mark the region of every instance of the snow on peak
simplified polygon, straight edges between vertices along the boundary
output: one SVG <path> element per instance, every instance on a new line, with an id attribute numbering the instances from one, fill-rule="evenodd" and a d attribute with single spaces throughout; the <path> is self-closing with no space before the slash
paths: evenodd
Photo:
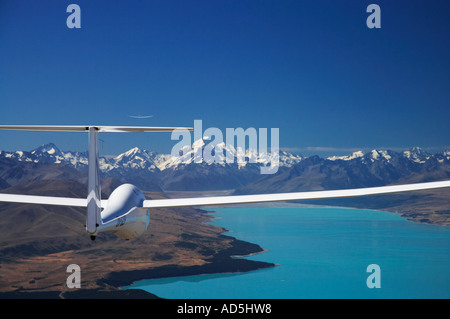
<path id="1" fill-rule="evenodd" d="M 372 150 L 370 153 L 370 156 L 371 158 L 376 160 L 376 158 L 377 160 L 380 154 L 375 150 Z"/>
<path id="2" fill-rule="evenodd" d="M 100 156 L 99 161 L 99 167 L 104 173 L 116 169 L 141 169 L 153 172 L 162 171 L 169 168 L 176 169 L 194 163 L 203 163 L 209 165 L 219 165 L 225 167 L 231 165 L 236 165 L 240 168 L 247 167 L 252 164 L 267 166 L 277 162 L 279 167 L 291 167 L 303 160 L 302 156 L 283 151 L 275 153 L 268 150 L 263 152 L 256 149 L 242 148 L 232 144 L 228 145 L 222 141 L 211 141 L 205 136 L 205 140 L 200 139 L 191 144 L 183 146 L 180 150 L 179 156 L 173 156 L 169 154 L 158 154 L 135 147 L 117 156 Z M 18 151 L 12 152 L 0 151 L 0 157 L 14 159 L 21 161 L 51 163 L 65 163 L 77 168 L 88 166 L 88 152 L 62 152 L 54 143 L 47 143 L 30 152 L 24 151 Z M 360 150 L 345 156 L 333 156 L 326 158 L 331 161 L 340 160 L 346 161 L 359 160 L 365 163 L 375 163 L 381 161 L 388 162 L 399 156 L 418 163 L 424 163 L 430 158 L 436 158 L 440 163 L 450 160 L 450 151 L 448 150 L 432 156 L 417 146 L 409 150 L 398 153 L 391 151 L 373 149 L 365 154 Z"/>
<path id="3" fill-rule="evenodd" d="M 192 148 L 194 149 L 203 147 L 204 146 L 205 146 L 204 140 L 202 138 L 200 139 L 199 139 L 192 144 Z"/>
<path id="4" fill-rule="evenodd" d="M 392 158 L 390 151 L 373 149 L 369 152 L 365 154 L 361 150 L 354 152 L 350 155 L 346 156 L 332 156 L 326 159 L 334 161 L 337 160 L 349 161 L 360 158 L 362 160 L 369 160 L 373 162 L 380 160 L 385 160 L 389 162 Z"/>
<path id="5" fill-rule="evenodd" d="M 430 158 L 431 155 L 419 147 L 414 147 L 409 150 L 405 151 L 402 152 L 403 156 L 415 162 L 419 163 L 423 163 Z"/>
<path id="6" fill-rule="evenodd" d="M 209 165 L 214 164 L 224 166 L 231 164 L 237 164 L 240 169 L 244 167 L 249 163 L 258 164 L 266 166 L 278 160 L 279 166 L 285 166 L 289 167 L 299 162 L 303 158 L 299 155 L 295 155 L 281 151 L 277 155 L 269 150 L 263 152 L 249 147 L 244 148 L 231 144 L 227 144 L 223 141 L 219 142 L 214 140 L 212 142 L 210 137 L 205 136 L 193 142 L 192 145 L 185 145 L 180 148 L 178 156 L 171 156 L 165 157 L 163 161 L 159 162 L 158 167 L 162 170 L 170 167 L 174 168 L 182 164 L 187 165 L 193 163 L 205 163 Z M 234 159 L 232 163 L 228 162 L 230 158 Z"/>
<path id="7" fill-rule="evenodd" d="M 32 151 L 31 154 L 33 154 L 37 155 L 40 153 L 45 153 L 56 156 L 62 156 L 62 153 L 56 145 L 52 143 L 47 143 L 49 144 L 44 144 L 37 148 Z"/>
<path id="8" fill-rule="evenodd" d="M 105 160 L 101 168 L 105 170 L 110 170 L 114 168 L 117 168 L 121 166 L 127 168 L 145 169 L 150 170 L 155 170 L 157 167 L 152 157 L 152 154 L 148 152 L 137 147 L 134 147 L 126 152 L 121 154 L 117 156 L 111 161 L 108 162 Z"/>
<path id="9" fill-rule="evenodd" d="M 353 152 L 351 155 L 347 156 L 334 156 L 326 158 L 329 160 L 340 160 L 349 161 L 354 159 L 363 157 L 364 155 L 365 154 L 361 151 L 355 151 L 357 152 Z"/>
<path id="10" fill-rule="evenodd" d="M 392 157 L 387 150 L 377 150 L 373 149 L 368 155 L 368 159 L 369 157 L 372 161 L 379 160 L 383 160 L 383 159 L 389 162 L 390 161 Z"/>

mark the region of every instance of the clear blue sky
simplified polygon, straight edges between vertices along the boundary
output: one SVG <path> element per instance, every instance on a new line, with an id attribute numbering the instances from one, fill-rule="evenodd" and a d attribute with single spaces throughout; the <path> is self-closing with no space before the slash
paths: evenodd
<path id="1" fill-rule="evenodd" d="M 399 1 L 303 0 L 209 0 L 113 1 L 83 0 L 24 1 L 2 0 L 0 4 L 0 124 L 82 124 L 168 126 L 192 126 L 195 119 L 203 119 L 203 127 L 242 128 L 280 128 L 280 146 L 303 153 L 347 153 L 356 148 L 390 148 L 395 150 L 416 146 L 438 149 L 450 146 L 450 2 L 441 0 Z M 0 132 L 0 150 L 30 150 L 51 140 L 63 150 L 86 150 L 88 135 L 71 133 Z M 170 134 L 133 134 L 101 134 L 105 144 L 102 154 L 117 154 L 135 146 L 167 153 L 177 142 L 170 140 Z M 81 6 L 81 29 L 70 29 L 66 27 L 67 7 L 71 2 Z M 371 2 L 381 6 L 381 29 L 368 29 L 366 8 Z M 133 119 L 129 115 L 154 115 L 147 119 Z"/>

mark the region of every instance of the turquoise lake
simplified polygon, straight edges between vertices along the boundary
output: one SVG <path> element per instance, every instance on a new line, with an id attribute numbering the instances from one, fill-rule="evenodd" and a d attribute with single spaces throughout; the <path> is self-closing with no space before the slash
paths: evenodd
<path id="1" fill-rule="evenodd" d="M 223 298 L 227 299 L 266 298 L 270 299 L 321 298 L 450 298 L 450 227 L 410 222 L 396 214 L 377 211 L 340 208 L 305 207 L 228 207 L 214 209 L 213 216 L 218 217 L 211 223 L 231 230 L 226 234 L 242 240 L 255 243 L 264 248 L 265 252 L 244 258 L 278 264 L 273 268 L 253 271 L 249 273 L 205 275 L 139 281 L 125 288 L 137 288 L 145 290 L 164 298 L 195 299 Z M 367 266 L 373 264 L 379 265 L 378 279 L 381 288 L 369 288 L 366 282 L 373 272 L 367 272 Z"/>

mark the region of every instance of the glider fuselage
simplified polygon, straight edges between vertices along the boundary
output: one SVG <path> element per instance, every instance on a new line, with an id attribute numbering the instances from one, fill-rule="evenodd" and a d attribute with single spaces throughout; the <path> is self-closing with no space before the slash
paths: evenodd
<path id="1" fill-rule="evenodd" d="M 150 220 L 150 215 L 149 208 L 142 207 L 146 196 L 135 186 L 131 184 L 123 184 L 112 192 L 107 202 L 105 209 L 102 210 L 100 214 L 100 223 L 97 228 L 98 232 L 111 231 L 120 238 L 127 239 L 135 238 L 141 235 L 147 230 Z"/>

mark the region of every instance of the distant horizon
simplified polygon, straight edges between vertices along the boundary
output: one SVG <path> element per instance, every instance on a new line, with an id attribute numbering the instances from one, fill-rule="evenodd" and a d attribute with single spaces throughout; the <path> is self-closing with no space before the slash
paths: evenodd
<path id="1" fill-rule="evenodd" d="M 426 152 L 431 155 L 435 155 L 441 153 L 450 151 L 450 146 L 436 147 L 428 147 L 413 146 L 409 147 L 365 147 L 357 148 L 359 147 L 341 149 L 330 147 L 310 147 L 302 148 L 280 147 L 280 150 L 298 156 L 307 157 L 318 156 L 324 158 L 336 156 L 345 156 L 353 154 L 360 151 L 366 154 L 374 150 L 379 151 L 392 151 L 397 153 L 401 153 L 405 151 L 409 151 L 415 148 L 418 148 Z M 65 149 L 61 148 L 57 143 L 52 142 L 48 142 L 32 148 L 28 150 L 22 149 L 8 150 L 4 149 L 0 149 L 0 151 L 9 152 L 15 152 L 20 151 L 31 152 L 43 146 L 52 144 L 58 148 L 61 152 L 87 152 L 87 142 L 85 150 Z M 117 156 L 125 153 L 135 148 L 163 155 L 170 154 L 170 151 L 166 152 L 162 152 L 148 148 L 144 148 L 137 146 L 132 146 L 118 153 L 108 153 L 108 154 L 101 152 L 100 156 Z M 100 141 L 99 153 L 102 149 Z M 175 144 L 176 141 L 171 141 Z M 247 144 L 246 151 L 248 148 Z"/>

